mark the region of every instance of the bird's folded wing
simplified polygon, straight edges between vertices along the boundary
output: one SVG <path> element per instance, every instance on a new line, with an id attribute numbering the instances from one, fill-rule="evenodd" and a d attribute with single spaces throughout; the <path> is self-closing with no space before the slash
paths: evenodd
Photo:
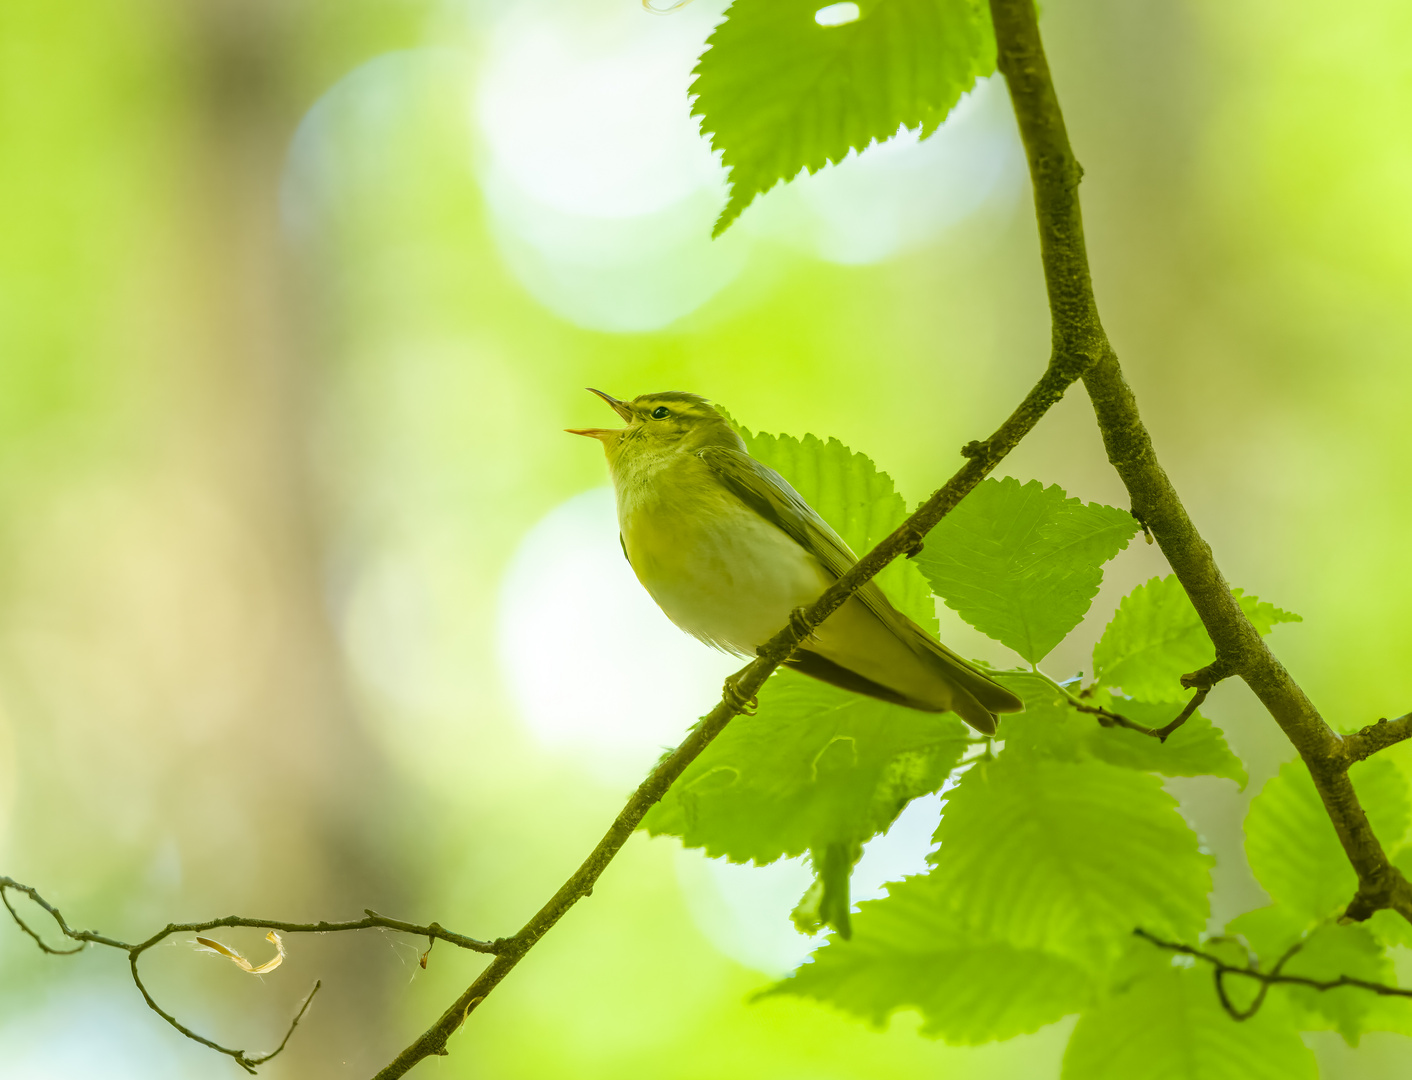
<path id="1" fill-rule="evenodd" d="M 847 572 L 859 560 L 847 544 L 781 475 L 742 452 L 731 448 L 715 446 L 698 451 L 698 455 L 743 502 L 795 540 L 837 578 Z M 895 609 L 875 582 L 869 580 L 854 594 L 900 639 L 913 644 L 913 630 L 924 635 L 933 649 L 941 652 L 968 669 L 975 670 L 969 663 L 916 627 L 914 623 Z"/>
<path id="2" fill-rule="evenodd" d="M 858 561 L 853 551 L 781 475 L 741 451 L 721 446 L 712 446 L 698 451 L 698 455 L 718 476 L 728 488 L 761 516 L 784 531 L 818 559 L 837 578 Z"/>

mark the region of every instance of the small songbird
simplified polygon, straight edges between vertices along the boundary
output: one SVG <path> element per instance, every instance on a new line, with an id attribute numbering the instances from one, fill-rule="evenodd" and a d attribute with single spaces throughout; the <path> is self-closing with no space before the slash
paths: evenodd
<path id="1" fill-rule="evenodd" d="M 814 601 L 858 560 L 850 548 L 779 474 L 749 456 L 739 435 L 703 397 L 683 392 L 646 394 L 627 402 L 593 389 L 627 424 L 621 429 L 568 429 L 603 442 L 614 486 L 622 549 L 640 582 L 672 622 L 704 643 L 747 658 L 787 623 L 793 610 Z M 822 623 L 785 664 L 807 675 L 854 692 L 928 712 L 954 711 L 981 733 L 994 734 L 1000 713 L 1022 711 L 1021 700 L 936 640 L 892 606 L 878 585 L 870 580 Z"/>

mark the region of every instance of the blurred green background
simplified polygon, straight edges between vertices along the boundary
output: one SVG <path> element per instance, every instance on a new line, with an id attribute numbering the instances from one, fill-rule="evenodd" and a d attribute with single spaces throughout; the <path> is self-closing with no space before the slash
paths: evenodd
<path id="1" fill-rule="evenodd" d="M 5 0 L 0 28 L 0 871 L 37 886 L 76 924 L 137 940 L 169 921 L 231 914 L 354 919 L 366 907 L 487 937 L 514 932 L 596 841 L 645 765 L 712 701 L 729 663 L 676 633 L 636 590 L 618 551 L 599 448 L 560 431 L 609 419 L 586 384 L 623 396 L 667 388 L 706 393 L 754 429 L 834 435 L 870 454 L 917 500 L 959 465 L 958 446 L 991 430 L 1041 370 L 1049 338 L 1027 183 L 1002 85 L 983 85 L 929 143 L 903 140 L 766 196 L 718 243 L 705 239 L 723 199 L 723 175 L 687 117 L 687 73 L 724 4 L 709 0 L 657 17 L 628 0 L 343 0 Z M 1388 0 L 1335 9 L 1305 1 L 1053 0 L 1042 24 L 1077 153 L 1099 303 L 1169 470 L 1232 581 L 1306 617 L 1272 643 L 1333 723 L 1347 728 L 1405 711 L 1412 696 L 1407 560 L 1412 379 L 1412 7 Z M 1069 1023 L 1002 1045 L 956 1049 L 919 1038 L 907 1014 L 883 1034 L 800 1000 L 747 998 L 808 952 L 786 917 L 807 873 L 714 866 L 666 841 L 635 838 L 601 884 L 418 1077 L 1055 1078 Z M 443 944 L 420 970 L 421 941 L 376 934 L 293 940 L 283 969 L 258 980 L 176 941 L 144 961 L 154 993 L 207 1035 L 256 1050 L 271 1045 L 316 976 L 325 988 L 271 1077 L 367 1077 L 437 1016 L 479 966 Z M 239 1075 L 145 1010 L 113 951 L 46 958 L 9 925 L 0 926 L 0 1069 L 23 1080 Z M 1223 684 L 1209 709 L 1253 773 L 1246 792 L 1214 778 L 1170 784 L 1218 856 L 1217 919 L 1262 903 L 1239 849 L 1244 804 L 1292 751 L 1243 687 Z M 1122 506 L 1081 394 L 1074 393 L 1004 466 Z M 1412 1043 L 1376 1034 L 1352 1052 L 1329 1033 L 1310 1037 L 1328 1077 L 1390 1078 L 1412 1070 Z M 1046 665 L 1072 675 L 1121 594 L 1165 567 L 1140 543 L 1113 563 L 1089 621 Z M 938 804 L 924 799 L 864 858 L 858 893 L 920 866 Z M 942 612 L 948 642 L 999 663 L 1013 659 Z M 259 933 L 222 938 L 263 958 Z"/>

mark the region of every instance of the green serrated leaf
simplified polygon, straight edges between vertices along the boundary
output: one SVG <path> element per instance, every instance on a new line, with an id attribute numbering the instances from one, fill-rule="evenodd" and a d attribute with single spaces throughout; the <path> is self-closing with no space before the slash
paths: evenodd
<path id="1" fill-rule="evenodd" d="M 1291 945 L 1301 940 L 1309 925 L 1307 917 L 1282 905 L 1276 904 L 1256 909 L 1234 918 L 1227 925 L 1225 933 L 1242 937 L 1259 960 L 1262 969 L 1270 970 Z"/>
<path id="2" fill-rule="evenodd" d="M 988 12 L 980 0 L 860 0 L 861 18 L 847 25 L 824 27 L 815 22 L 820 0 L 735 0 L 709 39 L 689 92 L 696 96 L 694 111 L 730 173 L 731 194 L 712 235 L 719 235 L 757 195 L 807 169 L 811 173 L 875 142 L 891 138 L 903 127 L 921 129 L 923 137 L 933 132 L 975 80 L 995 70 L 995 45 Z"/>
<path id="3" fill-rule="evenodd" d="M 1125 547 L 1139 526 L 1128 512 L 1067 497 L 1061 488 L 1007 478 L 984 481 L 934 529 L 917 561 L 939 597 L 977 629 L 1013 649 L 1033 664 L 1043 658 L 1083 619 L 1102 581 L 1102 565 Z"/>
<path id="4" fill-rule="evenodd" d="M 1400 1030 L 1412 1022 L 1412 1001 L 1391 998 L 1383 999 L 1364 988 L 1345 987 L 1324 991 L 1298 986 L 1282 987 L 1298 1010 L 1301 1028 L 1308 1030 L 1337 1030 L 1347 1043 L 1356 1046 L 1362 1033 L 1376 1029 Z M 1396 973 L 1382 946 L 1368 929 L 1359 925 L 1323 925 L 1309 934 L 1298 953 L 1285 964 L 1284 973 L 1326 981 L 1345 976 L 1396 986 Z"/>
<path id="5" fill-rule="evenodd" d="M 1245 823 L 1247 857 L 1254 875 L 1271 897 L 1310 924 L 1343 911 L 1357 889 L 1357 880 L 1305 766 L 1299 760 L 1286 763 L 1252 801 Z M 1402 839 L 1409 822 L 1409 798 L 1406 782 L 1395 764 L 1375 757 L 1350 768 L 1349 775 L 1376 834 L 1387 844 Z"/>
<path id="6" fill-rule="evenodd" d="M 1242 936 L 1257 956 L 1260 969 L 1268 971 L 1297 943 L 1298 951 L 1285 962 L 1282 972 L 1330 982 L 1344 975 L 1387 985 L 1397 985 L 1396 974 L 1372 922 L 1354 925 L 1324 923 L 1310 928 L 1307 918 L 1278 903 L 1243 914 L 1230 922 L 1225 932 Z M 1323 991 L 1297 986 L 1279 986 L 1271 992 L 1290 1002 L 1300 1027 L 1305 1030 L 1337 1030 L 1353 1046 L 1364 1031 L 1389 1030 L 1412 1034 L 1412 1000 L 1396 997 L 1383 997 L 1363 988 L 1352 987 Z"/>
<path id="7" fill-rule="evenodd" d="M 1017 668 L 991 673 L 1000 675 L 1000 681 L 1008 688 L 1020 696 L 1024 702 L 1027 710 L 1063 704 L 1065 700 L 1061 692 L 1052 685 L 1047 677 L 1038 673 Z M 1075 685 L 1070 685 L 1071 691 L 1079 688 Z"/>
<path id="8" fill-rule="evenodd" d="M 833 437 L 826 441 L 807 433 L 801 440 L 792 436 L 750 432 L 747 428 L 738 428 L 752 457 L 780 473 L 858 555 L 864 554 L 896 529 L 908 515 L 907 503 L 896 490 L 890 475 L 878 469 L 867 455 L 855 452 Z M 932 633 L 937 633 L 938 621 L 929 583 L 912 560 L 896 559 L 874 579 L 897 608 Z"/>
<path id="9" fill-rule="evenodd" d="M 1169 969 L 1172 962 L 1172 953 L 1136 935 L 1132 935 L 1124 945 L 1117 958 L 1104 974 L 1103 987 L 1106 994 L 1125 993 L 1141 980 Z"/>
<path id="10" fill-rule="evenodd" d="M 1179 700 L 1188 692 L 1181 686 L 1180 676 L 1209 664 L 1214 659 L 1215 651 L 1192 605 L 1174 574 L 1163 578 L 1153 578 L 1125 597 L 1094 650 L 1095 678 L 1099 684 L 1116 689 L 1139 701 L 1156 702 Z M 1233 589 L 1235 596 L 1260 633 L 1268 633 L 1275 624 L 1302 620 L 1297 616 Z"/>
<path id="11" fill-rule="evenodd" d="M 780 672 L 770 679 L 760 693 L 758 715 L 738 717 L 686 771 L 642 823 L 650 833 L 680 835 L 688 846 L 704 848 L 710 855 L 762 864 L 835 844 L 858 845 L 887 828 L 909 800 L 938 789 L 956 765 L 966 745 L 966 728 L 954 715 L 923 713 L 856 695 L 791 672 Z"/>
<path id="12" fill-rule="evenodd" d="M 1148 770 L 1168 776 L 1189 776 L 1210 775 L 1232 779 L 1243 789 L 1248 781 L 1248 774 L 1242 762 L 1230 749 L 1221 730 L 1198 710 L 1163 742 L 1137 732 L 1120 727 L 1107 728 L 1094 724 L 1086 741 L 1087 749 L 1096 758 L 1122 767 Z M 1186 707 L 1181 701 L 1155 704 L 1114 698 L 1106 705 L 1134 722 L 1153 729 L 1164 727 Z"/>
<path id="13" fill-rule="evenodd" d="M 1198 710 L 1164 742 L 1123 727 L 1102 727 L 1092 715 L 1080 713 L 1038 680 L 1004 679 L 1004 683 L 1025 699 L 1026 712 L 1006 718 L 1004 728 L 1005 752 L 1036 759 L 1063 761 L 1099 760 L 1115 766 L 1173 776 L 1213 775 L 1232 779 L 1243 788 L 1249 777 L 1241 761 L 1230 750 L 1221 731 Z M 1152 729 L 1164 726 L 1183 710 L 1182 703 L 1152 704 L 1110 698 L 1104 693 L 1094 701 Z"/>
<path id="14" fill-rule="evenodd" d="M 1250 953 L 1243 943 L 1232 937 L 1223 935 L 1219 937 L 1209 938 L 1202 943 L 1202 951 L 1217 957 L 1229 965 L 1241 968 L 1247 967 L 1251 959 Z M 1258 990 L 1258 986 L 1252 986 L 1252 992 Z M 1238 978 L 1232 982 L 1240 982 Z"/>
<path id="15" fill-rule="evenodd" d="M 1006 716 L 1001 733 L 1005 741 L 1002 756 L 1020 757 L 1041 761 L 1077 762 L 1089 760 L 1086 743 L 1096 723 L 1092 717 L 1080 714 L 1049 688 L 1036 680 L 1032 682 L 1007 678 L 1002 681 L 1010 689 L 1020 694 L 1025 703 L 1025 712 Z"/>
<path id="16" fill-rule="evenodd" d="M 1208 968 L 1169 968 L 1134 983 L 1126 993 L 1115 995 L 1081 1016 L 1073 1032 L 1063 1062 L 1061 1080 L 1316 1080 L 1317 1070 L 1312 1052 L 1304 1045 L 1288 1012 L 1266 1005 L 1253 1018 L 1239 1024 L 1219 1004 Z"/>
<path id="17" fill-rule="evenodd" d="M 1119 953 L 1136 927 L 1184 940 L 1194 940 L 1207 919 L 1211 858 L 1199 850 L 1198 840 L 1157 778 L 1097 762 L 1073 763 L 1038 761 L 1011 754 L 1007 748 L 995 762 L 978 761 L 950 794 L 937 835 L 941 848 L 933 857 L 939 889 L 983 936 L 1022 948 L 1052 952 L 1088 964 L 1103 964 Z"/>
<path id="18" fill-rule="evenodd" d="M 834 937 L 791 976 L 766 992 L 806 997 L 826 1002 L 880 1026 L 898 1009 L 916 1008 L 923 1016 L 921 1032 L 957 1044 L 976 1044 L 1031 1032 L 1085 1006 L 1094 997 L 1093 978 L 1083 967 L 1061 956 L 986 939 L 953 910 L 934 873 L 889 885 L 888 897 L 859 904 L 851 942 Z"/>
<path id="19" fill-rule="evenodd" d="M 810 851 L 820 878 L 793 913 L 801 926 L 829 925 L 846 932 L 849 912 L 849 872 L 864 842 L 887 828 L 909 801 L 940 788 L 967 746 L 967 729 L 955 715 L 923 713 L 853 694 L 786 670 L 770 678 L 760 693 L 758 715 L 738 717 L 688 769 L 642 823 L 651 834 L 673 834 L 713 855 L 761 864 Z M 780 472 L 856 552 L 866 551 L 895 529 L 907 515 L 906 504 L 885 472 L 835 439 L 756 434 L 736 424 L 752 456 Z M 893 603 L 924 627 L 936 630 L 935 607 L 926 580 L 912 563 L 898 559 L 877 578 Z"/>

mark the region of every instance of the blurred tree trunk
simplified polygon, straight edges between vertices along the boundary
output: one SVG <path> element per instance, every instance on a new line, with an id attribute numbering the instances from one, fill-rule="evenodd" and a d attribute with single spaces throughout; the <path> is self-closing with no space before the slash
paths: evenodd
<path id="1" fill-rule="evenodd" d="M 138 87 L 74 73 L 95 57 L 107 63 L 106 42 L 59 54 L 65 25 L 58 14 L 27 47 L 50 50 L 32 108 L 65 98 L 81 100 L 79 119 L 116 115 L 157 133 L 139 174 L 157 188 L 123 203 L 121 168 L 90 190 L 109 216 L 133 215 L 138 241 L 95 277 L 104 312 L 72 351 L 88 403 L 36 454 L 8 433 L 6 544 L 0 654 L 0 784 L 4 784 L 5 726 L 14 732 L 17 781 L 6 854 L 15 872 L 54 896 L 77 925 L 102 925 L 134 941 L 168 921 L 237 913 L 287 919 L 357 917 L 365 906 L 404 910 L 402 887 L 385 856 L 387 781 L 349 702 L 322 578 L 320 506 L 309 468 L 319 369 L 295 265 L 280 233 L 279 183 L 289 140 L 305 107 L 294 90 L 305 54 L 303 0 L 171 0 L 165 9 L 134 5 L 120 17 L 142 21 L 141 33 L 171 45 L 118 63 Z M 271 1047 L 316 976 L 324 992 L 271 1074 L 308 1077 L 369 1073 L 397 1039 L 377 1022 L 386 1013 L 374 969 L 394 961 L 386 941 L 294 940 L 284 972 L 248 986 L 175 950 L 147 963 L 174 969 L 193 997 L 162 1002 L 220 1043 Z M 38 310 L 37 323 L 74 325 L 93 306 L 70 279 L 30 272 L 57 315 Z M 40 156 L 11 163 L 14 191 L 38 184 L 54 166 Z M 79 259 L 103 266 L 109 235 L 78 236 Z M 33 228 L 64 240 L 64 224 L 40 198 Z M 120 100 L 102 109 L 81 104 L 94 86 Z M 70 127 L 52 135 L 55 146 L 89 133 Z M 219 1030 L 207 1030 L 202 1014 L 220 1016 Z M 231 1066 L 211 1056 L 211 1075 Z"/>
<path id="2" fill-rule="evenodd" d="M 184 8 L 190 43 L 191 131 L 179 206 L 183 241 L 173 251 L 173 274 L 189 303 L 184 346 L 173 351 L 174 377 L 184 384 L 187 409 L 173 417 L 167 437 L 188 483 L 220 503 L 220 517 L 239 530 L 257 579 L 227 599 L 247 616 L 235 648 L 251 651 L 234 669 L 245 685 L 228 687 L 233 708 L 217 740 L 225 767 L 190 771 L 187 783 L 173 788 L 183 803 L 225 806 L 231 828 L 220 848 L 211 850 L 207 832 L 181 839 L 193 882 L 224 884 L 201 898 L 209 909 L 272 910 L 315 918 L 357 917 L 364 906 L 398 907 L 401 896 L 388 873 L 378 879 L 378 832 L 372 828 L 382 780 L 343 683 L 321 568 L 319 501 L 310 479 L 313 416 L 320 364 L 309 314 L 300 304 L 300 276 L 280 232 L 279 183 L 289 141 L 307 103 L 297 100 L 300 19 L 308 5 L 298 0 L 209 0 Z M 321 953 L 340 967 L 323 970 L 322 1022 L 301 1033 L 278 1071 L 300 1077 L 364 1072 L 385 1049 L 366 1044 L 385 1012 L 371 965 L 357 961 L 373 954 L 346 941 Z M 285 988 L 290 996 L 306 993 L 303 983 Z"/>

